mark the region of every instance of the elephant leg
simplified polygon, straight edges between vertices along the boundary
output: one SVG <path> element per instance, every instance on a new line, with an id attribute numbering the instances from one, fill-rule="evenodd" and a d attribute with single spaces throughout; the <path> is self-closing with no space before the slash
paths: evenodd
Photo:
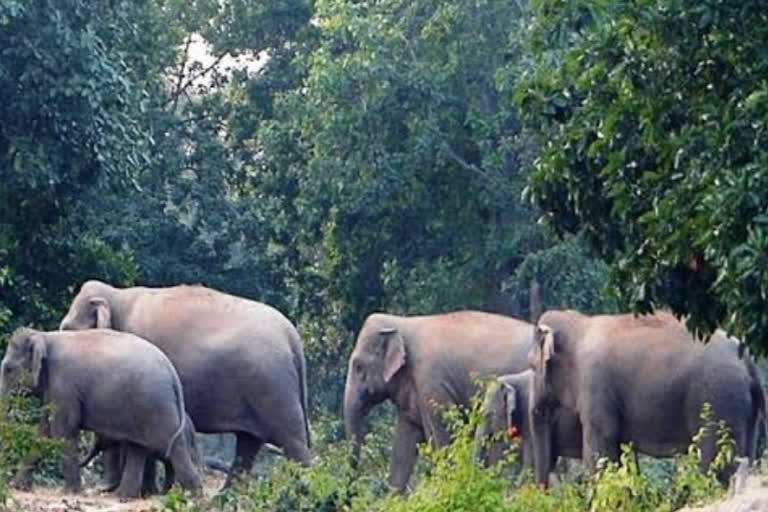
<path id="1" fill-rule="evenodd" d="M 586 470 L 592 473 L 596 468 L 596 464 L 599 458 L 606 457 L 612 461 L 618 461 L 620 456 L 619 427 L 616 416 L 606 412 L 607 413 L 590 414 L 582 415 L 583 433 L 583 455 L 582 459 Z"/>
<path id="2" fill-rule="evenodd" d="M 409 421 L 399 414 L 393 440 L 393 445 L 390 465 L 389 482 L 391 486 L 400 492 L 405 491 L 416 462 L 418 455 L 418 444 L 425 441 L 423 429 L 419 426 Z"/>
<path id="3" fill-rule="evenodd" d="M 102 459 L 104 470 L 102 492 L 113 492 L 120 484 L 122 469 L 124 463 L 123 443 L 103 449 Z"/>
<path id="4" fill-rule="evenodd" d="M 702 473 L 706 473 L 710 468 L 710 466 L 716 457 L 718 449 L 717 444 L 717 433 L 714 423 L 707 426 L 704 435 L 699 439 L 698 446 L 700 454 L 699 469 Z M 736 445 L 736 456 L 748 459 L 747 430 L 733 425 L 730 425 L 730 434 Z M 729 464 L 725 467 L 718 469 L 716 476 L 718 480 L 724 487 L 728 486 L 730 478 L 738 466 L 738 459 Z"/>
<path id="5" fill-rule="evenodd" d="M 11 483 L 14 488 L 26 491 L 30 490 L 32 486 L 32 473 L 41 457 L 39 454 L 34 453 L 28 455 L 23 459 L 19 468 Z M 51 437 L 51 430 L 48 418 L 44 415 L 41 419 L 38 428 L 38 437 Z"/>
<path id="6" fill-rule="evenodd" d="M 164 481 L 161 493 L 166 495 L 167 493 L 175 483 L 175 472 L 172 464 L 168 461 L 164 461 Z"/>
<path id="7" fill-rule="evenodd" d="M 156 460 L 152 457 L 148 457 L 145 464 L 142 481 L 142 496 L 149 496 L 158 494 L 156 464 Z"/>
<path id="8" fill-rule="evenodd" d="M 81 489 L 81 480 L 78 448 L 79 430 L 81 419 L 78 406 L 73 406 L 67 407 L 67 404 L 60 404 L 55 413 L 51 425 L 51 437 L 64 440 L 64 448 L 62 462 L 62 470 L 65 480 L 65 491 L 73 493 L 78 493 Z"/>
<path id="9" fill-rule="evenodd" d="M 124 443 L 125 462 L 120 483 L 117 493 L 121 501 L 139 498 L 141 494 L 142 483 L 147 455 L 146 449 L 137 445 L 130 443 Z"/>
<path id="10" fill-rule="evenodd" d="M 12 486 L 16 489 L 24 491 L 28 491 L 31 490 L 32 484 L 32 478 L 31 476 L 40 458 L 38 455 L 30 455 L 25 457 L 12 481 Z"/>
<path id="11" fill-rule="evenodd" d="M 300 463 L 302 466 L 307 467 L 311 465 L 311 458 L 310 453 L 305 441 L 300 438 L 294 437 L 278 443 L 282 448 L 285 456 Z"/>
<path id="12" fill-rule="evenodd" d="M 230 471 L 223 488 L 226 489 L 232 486 L 237 478 L 242 474 L 249 474 L 252 469 L 255 458 L 264 441 L 250 434 L 239 431 L 236 435 L 236 454 Z"/>
<path id="13" fill-rule="evenodd" d="M 168 466 L 172 467 L 170 474 L 171 479 L 176 476 L 182 488 L 190 492 L 196 496 L 202 495 L 202 476 L 196 465 L 193 461 L 193 455 L 188 444 L 177 442 L 174 447 L 170 456 L 170 464 L 166 465 L 166 477 L 169 477 Z"/>
<path id="14" fill-rule="evenodd" d="M 78 436 L 74 435 L 66 439 L 64 446 L 62 462 L 62 470 L 65 480 L 65 488 L 68 492 L 77 493 L 81 491 L 81 479 L 79 458 L 78 445 Z"/>

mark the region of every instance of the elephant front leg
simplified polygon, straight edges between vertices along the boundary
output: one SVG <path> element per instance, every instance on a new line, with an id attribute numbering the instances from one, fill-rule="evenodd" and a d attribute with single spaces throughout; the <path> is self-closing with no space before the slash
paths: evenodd
<path id="1" fill-rule="evenodd" d="M 391 486 L 400 492 L 405 491 L 418 456 L 418 444 L 425 440 L 423 429 L 405 418 L 401 415 L 399 415 L 394 435 L 390 469 L 389 481 Z"/>
<path id="2" fill-rule="evenodd" d="M 39 453 L 32 453 L 24 457 L 18 470 L 11 483 L 14 488 L 26 491 L 30 490 L 32 486 L 32 473 L 41 457 Z M 43 437 L 50 438 L 51 434 L 50 423 L 45 415 L 41 419 L 38 429 L 38 436 Z"/>
<path id="3" fill-rule="evenodd" d="M 607 414 L 586 414 L 586 418 L 582 419 L 583 429 L 583 454 L 582 461 L 587 472 L 595 472 L 598 460 L 602 457 L 605 457 L 612 461 L 618 461 L 620 453 L 619 440 L 619 429 L 617 419 L 611 415 Z"/>
<path id="4" fill-rule="evenodd" d="M 76 434 L 67 438 L 64 445 L 62 464 L 62 470 L 65 480 L 65 491 L 73 493 L 78 493 L 81 489 L 81 479 L 79 458 L 78 445 L 78 436 Z"/>
<path id="5" fill-rule="evenodd" d="M 55 439 L 59 439 L 64 441 L 62 468 L 65 480 L 65 490 L 69 492 L 76 493 L 81 490 L 81 484 L 80 465 L 78 448 L 79 432 L 79 426 L 81 422 L 79 404 L 72 403 L 68 404 L 59 403 L 57 409 L 54 414 L 51 424 L 51 436 Z"/>

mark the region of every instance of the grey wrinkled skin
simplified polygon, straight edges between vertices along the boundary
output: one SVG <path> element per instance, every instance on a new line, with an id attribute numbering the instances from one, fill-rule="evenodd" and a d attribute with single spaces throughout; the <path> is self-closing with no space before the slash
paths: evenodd
<path id="1" fill-rule="evenodd" d="M 758 430 L 762 427 L 765 416 L 765 399 L 761 382 L 752 361 L 739 357 L 738 344 L 718 330 L 706 345 L 695 341 L 685 327 L 670 314 L 661 312 L 649 316 L 615 315 L 586 316 L 574 311 L 548 311 L 540 318 L 530 356 L 534 377 L 531 420 L 533 425 L 536 478 L 539 483 L 547 484 L 547 462 L 551 460 L 553 413 L 554 407 L 567 407 L 578 414 L 582 427 L 582 458 L 587 470 L 593 470 L 599 456 L 617 461 L 622 443 L 631 443 L 637 452 L 653 456 L 668 456 L 685 451 L 701 426 L 700 415 L 704 403 L 710 403 L 715 420 L 724 420 L 736 444 L 736 455 L 754 460 Z M 710 427 L 700 443 L 702 471 L 707 468 L 716 454 L 715 433 Z M 728 475 L 726 470 L 719 477 L 727 482 Z"/>
<path id="2" fill-rule="evenodd" d="M 99 281 L 89 281 L 83 284 L 60 325 L 63 331 L 105 327 L 138 335 L 160 348 L 174 364 L 182 381 L 187 410 L 198 431 L 204 433 L 233 432 L 236 436 L 236 457 L 225 486 L 230 486 L 236 476 L 250 471 L 257 453 L 265 442 L 279 446 L 286 456 L 306 465 L 310 464 L 305 362 L 302 343 L 294 326 L 279 311 L 265 304 L 233 296 L 200 286 L 179 286 L 167 288 L 116 288 Z"/>
<path id="3" fill-rule="evenodd" d="M 533 434 L 530 415 L 531 397 L 533 382 L 533 371 L 527 370 L 520 373 L 500 376 L 491 383 L 486 392 L 481 410 L 482 420 L 475 433 L 475 455 L 477 460 L 487 466 L 498 463 L 503 457 L 510 444 L 505 433 L 510 426 L 514 426 L 519 437 L 517 442 L 523 469 L 534 472 Z M 580 458 L 582 450 L 582 432 L 578 416 L 573 411 L 559 407 L 554 410 L 554 425 L 551 431 L 552 450 L 547 472 L 554 472 L 558 457 Z"/>
<path id="4" fill-rule="evenodd" d="M 358 464 L 362 439 L 366 428 L 365 418 L 374 406 L 386 400 L 393 402 L 397 410 L 397 419 L 392 446 L 389 479 L 390 485 L 400 491 L 405 491 L 417 458 L 417 444 L 427 440 L 439 447 L 449 443 L 449 434 L 442 419 L 444 407 L 457 405 L 469 408 L 471 399 L 478 390 L 476 380 L 523 370 L 528 366 L 527 357 L 532 341 L 533 325 L 504 316 L 472 311 L 463 311 L 441 315 L 405 317 L 378 313 L 369 316 L 361 329 L 349 361 L 344 400 L 344 416 L 346 431 L 354 444 L 353 464 Z"/>
<path id="5" fill-rule="evenodd" d="M 125 467 L 117 493 L 123 500 L 140 496 L 142 475 L 147 453 L 161 453 L 173 464 L 182 486 L 196 492 L 201 490 L 200 475 L 192 463 L 191 449 L 183 435 L 186 427 L 183 394 L 178 376 L 172 364 L 162 352 L 146 341 L 135 336 L 106 329 L 95 329 L 79 332 L 43 332 L 30 329 L 20 329 L 13 334 L 0 367 L 0 387 L 4 395 L 15 389 L 26 388 L 38 395 L 44 403 L 53 405 L 52 417 L 42 430 L 44 434 L 66 441 L 63 468 L 67 489 L 74 492 L 80 490 L 80 470 L 77 452 L 79 430 L 89 430 L 107 438 L 118 440 L 125 445 Z M 19 474 L 21 485 L 27 485 L 35 460 L 30 459 Z"/>

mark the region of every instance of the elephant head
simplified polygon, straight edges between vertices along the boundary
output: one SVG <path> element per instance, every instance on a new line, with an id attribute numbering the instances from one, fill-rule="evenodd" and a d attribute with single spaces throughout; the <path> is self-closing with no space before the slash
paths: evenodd
<path id="1" fill-rule="evenodd" d="M 98 281 L 88 281 L 82 285 L 81 289 L 73 301 L 66 315 L 60 324 L 60 330 L 79 330 L 91 328 L 113 328 L 113 307 L 111 299 L 114 289 L 105 283 Z"/>
<path id="2" fill-rule="evenodd" d="M 568 388 L 573 379 L 568 379 L 569 366 L 564 355 L 565 346 L 563 333 L 545 324 L 539 324 L 534 331 L 534 339 L 529 358 L 530 365 L 533 372 L 533 381 L 531 396 L 530 416 L 533 436 L 535 476 L 538 483 L 545 486 L 548 482 L 549 469 L 553 454 L 552 435 L 555 408 L 560 405 L 573 408 L 576 402 L 570 400 L 573 390 Z"/>
<path id="3" fill-rule="evenodd" d="M 406 364 L 406 350 L 405 341 L 396 324 L 392 321 L 379 321 L 373 316 L 366 323 L 361 330 L 349 362 L 344 398 L 344 414 L 347 436 L 353 440 L 355 447 L 353 461 L 356 466 L 359 459 L 360 448 L 365 429 L 365 418 L 372 407 L 390 397 L 393 381 Z"/>
<path id="4" fill-rule="evenodd" d="M 43 333 L 32 329 L 22 328 L 13 333 L 0 367 L 0 392 L 5 395 L 18 388 L 23 387 L 28 389 L 37 390 L 41 384 L 44 373 L 44 367 L 47 354 L 47 341 Z"/>

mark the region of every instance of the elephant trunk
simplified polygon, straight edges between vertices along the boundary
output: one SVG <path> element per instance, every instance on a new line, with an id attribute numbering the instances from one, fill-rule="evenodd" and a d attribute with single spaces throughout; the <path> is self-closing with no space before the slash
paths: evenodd
<path id="1" fill-rule="evenodd" d="M 551 428 L 548 418 L 536 418 L 533 423 L 533 448 L 535 476 L 536 483 L 543 488 L 548 488 L 550 467 L 552 457 Z"/>
<path id="2" fill-rule="evenodd" d="M 345 388 L 344 407 L 344 415 L 345 427 L 347 438 L 352 440 L 353 444 L 352 465 L 354 469 L 358 468 L 362 443 L 366 428 L 366 418 L 369 407 L 366 406 L 359 392 L 353 388 L 356 387 L 348 382 Z"/>

